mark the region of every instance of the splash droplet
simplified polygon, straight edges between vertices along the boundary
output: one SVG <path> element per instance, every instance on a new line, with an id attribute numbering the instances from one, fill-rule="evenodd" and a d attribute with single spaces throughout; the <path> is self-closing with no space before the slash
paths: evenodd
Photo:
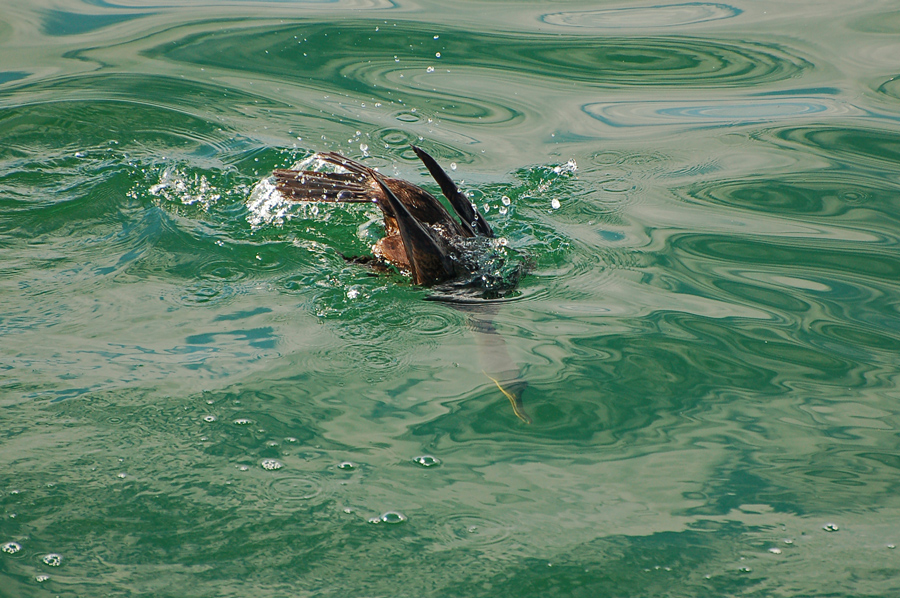
<path id="1" fill-rule="evenodd" d="M 436 58 L 440 58 L 441 57 L 441 53 L 440 52 L 436 52 L 435 56 Z"/>
<path id="2" fill-rule="evenodd" d="M 426 72 L 430 73 L 434 72 L 434 68 L 433 66 L 429 66 L 426 68 Z"/>
<path id="3" fill-rule="evenodd" d="M 450 166 L 451 170 L 455 171 L 457 169 L 457 165 L 455 162 L 451 162 Z"/>
<path id="4" fill-rule="evenodd" d="M 507 195 L 506 197 L 505 195 L 501 197 L 501 201 L 504 206 L 508 206 L 511 204 L 511 200 Z"/>
<path id="5" fill-rule="evenodd" d="M 560 208 L 560 201 L 556 198 L 555 198 L 551 200 L 551 206 L 554 210 Z"/>

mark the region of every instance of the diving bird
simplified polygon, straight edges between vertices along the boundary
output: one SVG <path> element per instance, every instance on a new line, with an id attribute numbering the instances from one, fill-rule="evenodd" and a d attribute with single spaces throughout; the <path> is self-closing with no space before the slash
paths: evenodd
<path id="1" fill-rule="evenodd" d="M 373 251 L 376 258 L 409 273 L 415 284 L 429 286 L 466 275 L 475 266 L 465 250 L 466 240 L 478 237 L 490 238 L 495 235 L 482 215 L 429 154 L 420 148 L 411 147 L 438 184 L 459 219 L 454 219 L 440 201 L 422 188 L 403 180 L 384 176 L 368 166 L 334 152 L 319 153 L 315 156 L 323 162 L 339 167 L 343 172 L 332 173 L 280 169 L 273 172 L 277 189 L 285 198 L 297 201 L 337 202 L 374 202 L 383 213 L 386 236 L 375 244 Z"/>
<path id="2" fill-rule="evenodd" d="M 318 153 L 315 158 L 340 169 L 336 172 L 278 169 L 273 172 L 276 188 L 285 199 L 298 201 L 375 203 L 383 214 L 385 234 L 372 248 L 376 261 L 409 273 L 415 284 L 430 287 L 437 285 L 445 288 L 441 294 L 433 294 L 428 298 L 444 301 L 467 313 L 470 326 L 476 333 L 476 340 L 485 374 L 509 401 L 516 416 L 525 423 L 533 422 L 522 404 L 521 393 L 527 385 L 521 378 L 506 349 L 505 342 L 493 326 L 491 319 L 495 307 L 488 302 L 501 296 L 516 285 L 525 268 L 524 263 L 504 270 L 496 265 L 504 260 L 485 259 L 484 254 L 494 233 L 482 215 L 431 156 L 419 147 L 410 146 L 437 183 L 458 218 L 453 217 L 440 201 L 424 189 L 404 180 L 384 176 L 368 166 L 334 152 Z M 477 292 L 475 302 L 467 291 L 473 289 Z M 346 258 L 352 261 L 368 261 L 360 258 Z"/>

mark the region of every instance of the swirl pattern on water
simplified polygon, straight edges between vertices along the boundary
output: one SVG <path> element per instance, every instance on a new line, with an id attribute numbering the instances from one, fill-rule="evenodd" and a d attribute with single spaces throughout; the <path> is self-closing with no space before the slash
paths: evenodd
<path id="1" fill-rule="evenodd" d="M 233 69 L 253 64 L 252 70 L 286 81 L 343 81 L 348 73 L 361 73 L 354 77 L 346 77 L 345 91 L 352 96 L 372 96 L 385 102 L 399 99 L 389 85 L 379 90 L 385 80 L 400 85 L 399 77 L 410 62 L 414 72 L 425 74 L 428 65 L 452 70 L 485 68 L 513 70 L 520 77 L 587 82 L 602 86 L 621 85 L 735 86 L 777 81 L 794 77 L 812 64 L 776 45 L 717 43 L 702 39 L 665 38 L 635 39 L 613 37 L 587 40 L 577 36 L 532 36 L 477 35 L 464 31 L 453 31 L 436 46 L 428 31 L 409 24 L 401 36 L 397 30 L 378 34 L 369 23 L 350 24 L 345 22 L 339 27 L 321 26 L 313 35 L 304 28 L 290 27 L 258 34 L 244 31 L 231 34 L 213 33 L 193 35 L 174 45 L 160 46 L 148 52 L 154 58 Z M 357 48 L 366 47 L 365 67 L 357 60 Z M 404 96 L 415 90 L 408 83 L 402 91 Z M 264 65 L 252 57 L 268 54 Z M 313 54 L 303 52 L 306 46 L 317 48 Z M 440 50 L 441 58 L 436 62 L 433 49 Z M 464 65 L 452 56 L 466 57 Z M 305 66 L 300 77 L 296 65 Z M 221 52 L 228 47 L 228 61 Z M 378 80 L 378 89 L 368 84 Z"/>
<path id="2" fill-rule="evenodd" d="M 728 4 L 700 2 L 685 2 L 687 3 L 640 7 L 561 12 L 544 15 L 542 19 L 545 23 L 568 27 L 599 29 L 612 29 L 619 30 L 633 28 L 647 29 L 671 27 L 682 27 L 737 17 L 744 11 Z"/>
<path id="3" fill-rule="evenodd" d="M 826 98 L 806 99 L 756 99 L 726 102 L 690 104 L 666 102 L 614 103 L 593 103 L 584 105 L 583 110 L 592 117 L 608 125 L 619 128 L 644 126 L 731 127 L 752 124 L 830 117 L 861 116 L 864 112 L 848 104 Z"/>

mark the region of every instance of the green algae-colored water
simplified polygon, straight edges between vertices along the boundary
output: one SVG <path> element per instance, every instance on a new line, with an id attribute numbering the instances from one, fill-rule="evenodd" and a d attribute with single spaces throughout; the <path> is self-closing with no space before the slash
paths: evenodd
<path id="1" fill-rule="evenodd" d="M 82 596 L 468 596 L 891 596 L 900 591 L 900 356 L 900 10 L 887 1 L 682 3 L 473 1 L 187 2 L 5 1 L 0 17 L 0 597 Z M 464 313 L 396 275 L 376 276 L 340 256 L 365 253 L 379 235 L 379 214 L 372 206 L 259 205 L 250 194 L 269 173 L 318 151 L 337 151 L 436 190 L 407 145 L 413 141 L 433 153 L 484 212 L 499 236 L 534 265 L 513 299 L 492 306 L 487 317 L 527 386 L 522 398 L 534 423 L 523 424 L 485 372 L 483 339 Z"/>

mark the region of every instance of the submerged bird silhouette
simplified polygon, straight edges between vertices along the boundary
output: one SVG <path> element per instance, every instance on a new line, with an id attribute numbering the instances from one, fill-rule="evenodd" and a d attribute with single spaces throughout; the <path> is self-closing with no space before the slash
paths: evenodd
<path id="1" fill-rule="evenodd" d="M 424 189 L 404 180 L 385 176 L 365 165 L 334 152 L 317 153 L 315 158 L 340 168 L 341 172 L 327 172 L 281 169 L 273 171 L 276 189 L 287 199 L 298 201 L 374 203 L 382 210 L 386 235 L 372 247 L 377 261 L 409 273 L 415 284 L 429 287 L 450 281 L 463 280 L 463 286 L 479 286 L 481 300 L 499 297 L 516 285 L 525 267 L 521 265 L 505 273 L 485 271 L 476 251 L 472 252 L 472 243 L 492 238 L 494 233 L 482 215 L 432 157 L 421 148 L 411 146 L 437 183 L 459 219 L 454 219 L 440 201 Z M 527 385 L 519 376 L 518 368 L 513 366 L 502 339 L 490 320 L 494 307 L 487 304 L 472 304 L 462 293 L 452 293 L 429 297 L 456 304 L 457 308 L 470 314 L 468 323 L 476 333 L 482 364 L 494 374 L 484 373 L 509 400 L 516 416 L 527 424 L 532 421 L 524 409 L 520 394 Z M 353 261 L 366 261 L 359 258 L 347 258 Z"/>

